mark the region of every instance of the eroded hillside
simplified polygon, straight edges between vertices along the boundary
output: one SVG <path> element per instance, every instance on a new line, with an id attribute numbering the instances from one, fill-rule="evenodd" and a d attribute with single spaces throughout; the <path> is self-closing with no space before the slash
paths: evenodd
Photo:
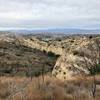
<path id="1" fill-rule="evenodd" d="M 100 56 L 96 56 L 99 55 L 100 47 L 100 36 L 93 37 L 81 36 L 73 36 L 58 38 L 46 37 L 32 36 L 33 35 L 13 36 L 11 34 L 9 38 L 9 35 L 4 35 L 7 37 L 1 36 L 4 37 L 4 41 L 2 37 L 0 41 L 1 50 L 0 48 L 1 61 L 0 59 L 1 66 L 6 66 L 6 65 L 10 66 L 10 71 L 12 65 L 18 67 L 23 66 L 25 67 L 25 71 L 27 67 L 24 66 L 28 66 L 37 66 L 33 68 L 35 68 L 39 66 L 39 69 L 41 69 L 41 66 L 46 66 L 47 70 L 49 68 L 51 68 L 53 76 L 65 80 L 70 79 L 81 74 L 90 74 L 90 70 L 89 69 L 95 65 L 100 63 Z M 53 52 L 55 55 L 54 57 L 52 54 Z M 33 69 L 29 68 L 31 69 L 29 70 L 35 70 Z M 57 58 L 58 56 L 59 56 L 58 60 Z M 49 53 L 49 57 L 48 55 Z M 57 61 L 55 60 L 57 59 Z"/>
<path id="2" fill-rule="evenodd" d="M 99 45 L 100 43 L 100 38 L 99 36 L 95 37 L 88 37 L 84 36 L 80 37 L 81 36 L 74 36 L 76 37 L 71 37 L 56 39 L 58 38 L 52 39 L 43 39 L 32 37 L 26 37 L 24 38 L 19 42 L 26 46 L 39 49 L 39 50 L 48 52 L 52 52 L 56 54 L 60 55 L 60 56 L 57 61 L 52 72 L 53 76 L 57 77 L 58 78 L 66 80 L 66 79 L 70 79 L 80 74 L 90 74 L 90 70 L 87 68 L 94 65 L 95 67 L 94 61 L 96 60 L 96 64 L 99 64 L 100 56 L 98 58 L 96 55 L 92 55 L 95 53 L 95 50 L 98 56 L 99 54 L 98 49 L 100 49 Z M 98 43 L 95 42 L 98 41 Z M 93 60 L 94 58 L 95 60 Z"/>
<path id="3" fill-rule="evenodd" d="M 53 68 L 56 61 L 56 57 L 55 55 L 51 56 L 45 52 L 43 52 L 34 48 L 32 48 L 19 44 L 18 39 L 21 39 L 20 36 L 11 35 L 5 34 L 1 34 L 0 37 L 0 75 L 9 75 L 13 76 L 18 75 L 24 76 L 22 75 L 28 75 L 29 77 L 29 74 L 33 75 L 37 75 L 41 74 L 41 72 L 43 69 L 44 67 L 45 72 L 51 72 L 51 71 Z"/>

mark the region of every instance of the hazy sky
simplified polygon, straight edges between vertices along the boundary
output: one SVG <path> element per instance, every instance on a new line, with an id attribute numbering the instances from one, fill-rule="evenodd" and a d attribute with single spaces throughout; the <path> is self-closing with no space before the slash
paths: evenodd
<path id="1" fill-rule="evenodd" d="M 8 27 L 25 28 L 99 28 L 100 26 L 100 0 L 0 0 L 0 27 Z"/>

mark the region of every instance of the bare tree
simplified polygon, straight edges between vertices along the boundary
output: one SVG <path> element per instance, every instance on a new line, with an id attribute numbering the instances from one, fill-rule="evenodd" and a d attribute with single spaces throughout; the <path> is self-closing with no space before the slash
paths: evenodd
<path id="1" fill-rule="evenodd" d="M 96 79 L 95 75 L 97 74 L 97 68 L 100 63 L 100 43 L 98 39 L 95 39 L 93 44 L 89 46 L 90 54 L 86 54 L 84 51 L 83 54 L 84 62 L 85 66 L 93 77 L 92 80 L 91 92 L 93 97 L 94 98 L 95 98 L 96 92 L 96 87 L 97 83 L 96 85 Z"/>
<path id="2" fill-rule="evenodd" d="M 45 72 L 45 65 L 43 65 L 42 68 L 41 73 L 42 71 L 41 76 L 42 74 L 42 81 L 44 85 L 45 83 L 45 74 L 44 76 Z"/>
<path id="3" fill-rule="evenodd" d="M 81 72 L 80 73 L 83 77 L 83 73 L 85 73 L 84 77 L 86 80 L 86 74 L 90 73 L 88 74 L 92 75 L 92 79 L 90 91 L 92 95 L 93 98 L 95 98 L 96 94 L 96 90 L 97 86 L 96 88 L 97 83 L 96 80 L 96 76 L 97 72 L 100 71 L 99 69 L 98 71 L 98 66 L 99 68 L 100 66 L 100 43 L 99 39 L 95 38 L 95 39 L 91 41 L 91 43 L 87 46 L 85 46 L 78 51 L 77 50 L 77 55 L 82 56 L 83 60 L 82 62 L 84 66 L 85 67 L 81 67 L 75 66 L 73 63 L 72 66 L 73 68 L 77 68 L 75 69 L 77 73 Z"/>

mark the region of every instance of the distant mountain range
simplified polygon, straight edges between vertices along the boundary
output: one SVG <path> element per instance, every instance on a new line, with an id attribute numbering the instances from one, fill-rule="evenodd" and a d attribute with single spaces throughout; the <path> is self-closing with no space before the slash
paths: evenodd
<path id="1" fill-rule="evenodd" d="M 91 33 L 95 34 L 94 33 L 100 34 L 100 29 L 71 29 L 63 28 L 65 29 L 61 28 L 57 28 L 55 29 L 12 29 L 0 30 L 2 31 L 6 31 L 18 33 L 24 33 L 28 34 L 33 33 L 58 33 L 71 34 L 93 34 Z"/>

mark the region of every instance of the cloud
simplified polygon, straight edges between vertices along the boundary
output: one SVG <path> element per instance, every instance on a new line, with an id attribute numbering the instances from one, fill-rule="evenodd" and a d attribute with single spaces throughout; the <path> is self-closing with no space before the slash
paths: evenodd
<path id="1" fill-rule="evenodd" d="M 95 28 L 99 27 L 100 19 L 100 1 L 98 0 L 0 0 L 0 27 L 17 27 L 22 28 L 20 27 L 33 28 L 49 28 L 54 27 L 52 28 L 61 27 L 71 27 L 88 28 L 86 27 L 93 28 L 93 27 Z"/>

